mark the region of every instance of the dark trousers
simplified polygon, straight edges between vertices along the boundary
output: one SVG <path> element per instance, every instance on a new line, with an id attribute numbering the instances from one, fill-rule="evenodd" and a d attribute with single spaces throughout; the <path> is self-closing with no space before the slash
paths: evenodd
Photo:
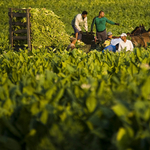
<path id="1" fill-rule="evenodd" d="M 96 32 L 96 35 L 99 42 L 105 41 L 107 38 L 106 28 L 105 30 L 100 32 Z"/>
<path id="2" fill-rule="evenodd" d="M 77 28 L 73 25 L 72 26 L 74 30 L 75 35 L 77 33 L 78 33 L 78 37 L 77 40 L 81 40 L 82 39 L 82 35 Z"/>

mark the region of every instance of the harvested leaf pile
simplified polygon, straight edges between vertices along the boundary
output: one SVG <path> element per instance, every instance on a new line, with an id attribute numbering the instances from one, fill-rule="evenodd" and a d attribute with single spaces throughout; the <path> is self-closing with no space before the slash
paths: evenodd
<path id="1" fill-rule="evenodd" d="M 60 45 L 68 45 L 69 43 L 69 35 L 66 33 L 64 24 L 63 23 L 59 18 L 53 11 L 45 9 L 32 8 L 30 12 L 31 14 L 31 27 L 32 35 L 31 33 L 32 39 L 32 44 L 35 46 L 52 46 L 56 47 Z"/>

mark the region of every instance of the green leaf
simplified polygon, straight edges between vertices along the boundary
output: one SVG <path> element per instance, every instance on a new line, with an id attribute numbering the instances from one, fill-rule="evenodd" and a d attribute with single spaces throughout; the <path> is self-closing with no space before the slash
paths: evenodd
<path id="1" fill-rule="evenodd" d="M 116 104 L 116 105 L 112 107 L 112 109 L 115 113 L 116 115 L 120 117 L 123 116 L 127 116 L 129 112 L 129 110 L 122 104 Z"/>
<path id="2" fill-rule="evenodd" d="M 89 111 L 89 112 L 93 112 L 94 111 L 96 107 L 97 101 L 94 97 L 88 97 L 86 100 L 86 105 Z"/>
<path id="3" fill-rule="evenodd" d="M 18 137 L 21 138 L 21 136 L 19 132 L 18 133 L 18 129 L 17 131 L 16 129 L 7 119 L 3 117 L 2 119 L 1 117 L 1 120 L 3 124 L 13 135 Z"/>
<path id="4" fill-rule="evenodd" d="M 125 149 L 130 148 L 130 145 L 132 141 L 131 139 L 133 138 L 130 137 L 128 132 L 125 128 L 121 127 L 120 129 L 119 127 L 119 130 L 117 134 L 117 144 L 118 150 L 127 150 Z"/>
<path id="5" fill-rule="evenodd" d="M 102 96 L 104 89 L 105 85 L 105 81 L 103 79 L 102 82 L 101 81 L 100 86 L 98 90 L 97 94 L 99 97 Z"/>
<path id="6" fill-rule="evenodd" d="M 17 141 L 13 139 L 8 137 L 0 136 L 0 146 L 1 150 L 21 150 L 21 146 L 20 145 Z"/>
<path id="7" fill-rule="evenodd" d="M 59 115 L 62 121 L 64 121 L 67 117 L 66 112 L 63 112 L 63 113 Z"/>
<path id="8" fill-rule="evenodd" d="M 61 89 L 60 89 L 53 101 L 56 103 L 60 100 L 64 93 L 64 88 L 63 88 Z"/>
<path id="9" fill-rule="evenodd" d="M 126 133 L 126 130 L 124 128 L 120 128 L 117 134 L 117 140 L 120 141 Z"/>
<path id="10" fill-rule="evenodd" d="M 57 89 L 58 88 L 54 85 L 49 89 L 48 89 L 46 93 L 46 97 L 48 100 L 52 100 L 51 99 L 53 95 Z"/>
<path id="11" fill-rule="evenodd" d="M 46 124 L 48 119 L 48 112 L 45 108 L 42 112 L 40 119 L 43 124 Z"/>
<path id="12" fill-rule="evenodd" d="M 147 99 L 150 94 L 150 77 L 149 77 L 145 80 L 144 84 L 141 89 L 143 97 L 146 99 Z"/>
<path id="13" fill-rule="evenodd" d="M 33 116 L 34 115 L 36 114 L 39 113 L 40 109 L 39 106 L 39 102 L 34 102 L 36 103 L 33 103 L 30 110 Z"/>

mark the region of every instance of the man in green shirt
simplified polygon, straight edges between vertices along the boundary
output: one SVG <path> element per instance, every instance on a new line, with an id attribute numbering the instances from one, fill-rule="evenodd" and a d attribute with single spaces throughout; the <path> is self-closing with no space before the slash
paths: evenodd
<path id="1" fill-rule="evenodd" d="M 119 25 L 119 23 L 115 23 L 115 22 L 109 20 L 105 17 L 103 16 L 105 15 L 103 11 L 100 11 L 99 14 L 99 16 L 95 17 L 93 20 L 91 27 L 91 32 L 93 32 L 93 27 L 95 23 L 96 27 L 96 35 L 99 42 L 105 41 L 107 39 L 106 26 L 106 22 L 109 23 L 113 25 Z"/>

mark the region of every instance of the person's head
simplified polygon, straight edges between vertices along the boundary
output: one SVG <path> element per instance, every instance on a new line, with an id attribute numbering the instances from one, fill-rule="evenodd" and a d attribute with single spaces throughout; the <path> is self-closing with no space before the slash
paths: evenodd
<path id="1" fill-rule="evenodd" d="M 110 38 L 111 40 L 112 36 L 112 32 L 108 32 L 107 34 L 107 38 Z"/>
<path id="2" fill-rule="evenodd" d="M 87 17 L 87 13 L 88 15 L 87 11 L 83 11 L 82 14 L 83 19 L 84 18 Z"/>
<path id="3" fill-rule="evenodd" d="M 116 43 L 116 50 L 118 50 L 119 46 L 119 42 L 117 45 Z"/>
<path id="4" fill-rule="evenodd" d="M 99 15 L 101 18 L 104 17 L 105 13 L 104 15 L 104 11 L 101 10 L 99 13 Z"/>
<path id="5" fill-rule="evenodd" d="M 126 33 L 122 33 L 121 35 L 121 39 L 124 41 L 126 41 L 127 34 Z"/>
<path id="6" fill-rule="evenodd" d="M 70 40 L 71 43 L 74 44 L 76 43 L 77 39 L 73 37 L 71 37 Z"/>

